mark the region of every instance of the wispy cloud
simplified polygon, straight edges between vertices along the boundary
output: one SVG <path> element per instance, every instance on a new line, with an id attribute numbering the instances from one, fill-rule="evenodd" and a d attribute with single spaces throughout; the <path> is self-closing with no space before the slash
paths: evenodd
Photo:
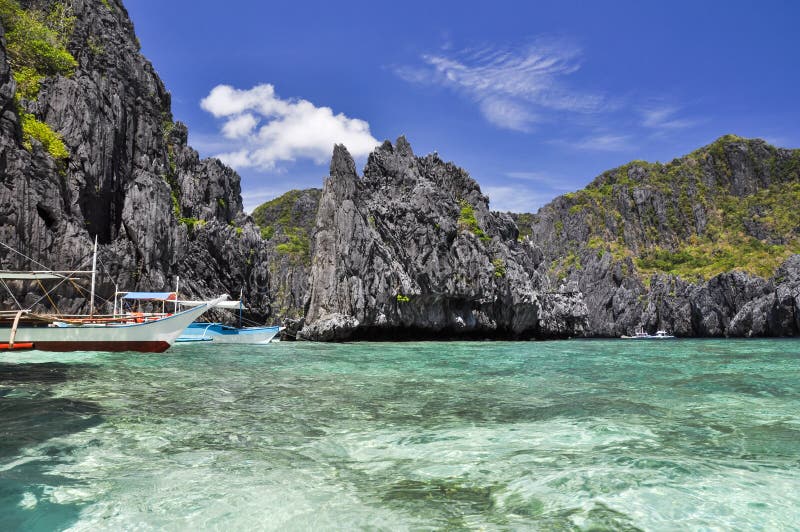
<path id="1" fill-rule="evenodd" d="M 506 172 L 505 176 L 515 180 L 531 182 L 544 189 L 551 191 L 559 191 L 559 192 L 572 190 L 574 187 L 568 184 L 568 180 L 544 172 L 534 171 L 513 171 L 511 172 Z"/>
<path id="2" fill-rule="evenodd" d="M 699 121 L 685 118 L 676 117 L 680 109 L 674 106 L 664 106 L 660 107 L 654 107 L 641 109 L 642 121 L 641 123 L 643 127 L 659 130 L 673 130 L 684 129 L 692 127 L 699 123 Z"/>
<path id="3" fill-rule="evenodd" d="M 526 187 L 499 185 L 501 186 L 487 186 L 481 187 L 483 192 L 490 198 L 490 208 L 495 211 L 522 213 L 530 213 L 535 212 L 542 206 L 554 198 L 556 194 L 543 193 Z"/>
<path id="4" fill-rule="evenodd" d="M 492 47 L 449 53 L 445 50 L 440 53 L 421 55 L 422 65 L 397 67 L 395 73 L 408 82 L 443 86 L 464 94 L 476 102 L 485 118 L 499 127 L 527 132 L 536 124 L 546 119 L 544 115 L 549 112 L 593 113 L 604 109 L 609 103 L 603 95 L 572 89 L 565 84 L 564 78 L 580 69 L 581 49 L 565 40 L 540 39 L 520 49 L 508 49 Z"/>
<path id="5" fill-rule="evenodd" d="M 371 135 L 369 125 L 366 121 L 334 113 L 330 107 L 319 107 L 304 99 L 283 99 L 277 96 L 271 84 L 262 84 L 243 91 L 227 85 L 216 86 L 201 102 L 201 107 L 216 117 L 224 120 L 221 130 L 223 137 L 229 140 L 230 150 L 215 154 L 224 162 L 237 169 L 252 168 L 263 170 L 274 170 L 278 162 L 310 159 L 319 164 L 323 163 L 330 157 L 334 144 L 342 142 L 355 157 L 366 156 L 379 142 Z"/>
<path id="6" fill-rule="evenodd" d="M 761 136 L 762 139 L 769 144 L 778 147 L 783 147 L 787 148 L 798 144 L 794 143 L 785 137 L 779 137 L 767 135 L 765 136 Z"/>
<path id="7" fill-rule="evenodd" d="M 555 145 L 565 146 L 572 149 L 611 152 L 622 152 L 635 150 L 637 148 L 633 141 L 632 135 L 609 134 L 604 133 L 586 136 L 575 140 L 555 139 L 550 142 Z"/>

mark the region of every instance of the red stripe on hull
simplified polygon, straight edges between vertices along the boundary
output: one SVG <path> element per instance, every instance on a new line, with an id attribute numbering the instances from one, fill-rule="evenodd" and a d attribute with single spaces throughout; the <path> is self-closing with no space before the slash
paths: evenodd
<path id="1" fill-rule="evenodd" d="M 121 341 L 117 342 L 101 341 L 71 342 L 51 341 L 49 342 L 34 342 L 34 348 L 38 350 L 47 351 L 63 352 L 72 351 L 97 351 L 116 352 L 131 351 L 157 353 L 166 351 L 170 346 L 169 342 L 159 341 Z"/>

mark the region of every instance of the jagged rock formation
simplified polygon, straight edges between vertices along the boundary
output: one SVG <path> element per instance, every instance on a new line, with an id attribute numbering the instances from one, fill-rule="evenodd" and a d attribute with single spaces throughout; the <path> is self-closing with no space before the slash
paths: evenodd
<path id="1" fill-rule="evenodd" d="M 393 145 L 387 141 L 370 155 L 362 178 L 358 176 L 353 160 L 343 146 L 336 146 L 317 214 L 305 324 L 299 336 L 315 340 L 337 340 L 367 338 L 507 337 L 512 338 L 567 336 L 582 333 L 586 311 L 578 295 L 566 293 L 551 294 L 536 269 L 542 254 L 533 245 L 517 243 L 518 231 L 510 216 L 489 212 L 487 199 L 466 172 L 432 154 L 418 159 L 403 136 Z"/>
<path id="2" fill-rule="evenodd" d="M 142 56 L 125 8 L 119 0 L 42 1 L 21 3 L 21 7 L 47 13 L 63 5 L 75 16 L 66 47 L 78 63 L 74 73 L 47 75 L 34 98 L 20 98 L 10 71 L 5 39 L 0 42 L 0 240 L 47 265 L 59 269 L 88 267 L 93 238 L 97 235 L 104 272 L 99 292 L 108 298 L 114 289 L 113 280 L 126 289 L 163 289 L 172 287 L 180 274 L 183 295 L 204 296 L 221 293 L 237 294 L 242 287 L 254 316 L 262 319 L 270 313 L 268 251 L 256 228 L 242 210 L 238 174 L 215 160 L 199 160 L 198 154 L 188 146 L 185 126 L 172 120 L 170 97 L 150 63 Z M 30 113 L 60 135 L 70 154 L 66 161 L 56 161 L 40 142 L 30 141 L 30 149 L 24 148 L 20 117 L 22 113 Z M 27 269 L 33 265 L 4 249 L 0 254 L 1 267 Z M 79 310 L 83 300 L 67 292 L 56 302 L 62 310 Z"/>
<path id="3" fill-rule="evenodd" d="M 652 331 L 661 327 L 681 336 L 783 336 L 800 334 L 800 282 L 800 224 L 800 150 L 777 149 L 761 141 L 729 136 L 668 164 L 634 162 L 603 174 L 583 190 L 556 198 L 536 214 L 516 217 L 532 241 L 544 251 L 543 266 L 554 282 L 573 282 L 583 294 L 589 313 L 588 336 L 615 336 L 632 333 L 640 324 Z"/>
<path id="4" fill-rule="evenodd" d="M 99 240 L 102 271 L 99 294 L 109 298 L 117 283 L 124 289 L 166 289 L 181 277 L 182 294 L 192 297 L 243 291 L 253 318 L 272 321 L 289 318 L 306 338 L 328 340 L 359 338 L 619 336 L 641 324 L 650 329 L 666 328 L 682 336 L 798 335 L 800 326 L 800 150 L 779 150 L 761 141 L 727 137 L 669 164 L 634 162 L 601 175 L 584 190 L 558 198 L 534 215 L 509 216 L 491 212 L 476 183 L 462 170 L 431 155 L 418 159 L 404 139 L 382 145 L 371 155 L 361 178 L 345 149 L 336 148 L 324 190 L 295 193 L 257 212 L 259 227 L 243 213 L 238 175 L 215 159 L 203 160 L 187 144 L 186 127 L 172 120 L 169 94 L 139 48 L 130 20 L 120 0 L 6 0 L 0 4 L 0 240 L 48 267 L 87 269 L 95 236 Z M 81 311 L 84 298 L 67 286 L 55 299 L 60 311 Z M 0 269 L 28 269 L 38 266 L 2 247 Z M 22 64 L 19 44 L 31 36 L 30 23 L 45 33 Z M 5 35 L 20 11 L 39 13 Z M 40 296 L 29 291 L 20 303 L 31 307 Z M 47 63 L 37 70 L 38 53 Z"/>

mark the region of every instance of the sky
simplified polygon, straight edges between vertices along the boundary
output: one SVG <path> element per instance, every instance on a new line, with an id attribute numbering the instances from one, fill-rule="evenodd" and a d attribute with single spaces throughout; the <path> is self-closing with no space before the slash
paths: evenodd
<path id="1" fill-rule="evenodd" d="M 398 2 L 238 1 L 227 4 L 182 0 L 126 0 L 144 55 L 151 61 L 172 95 L 174 118 L 189 125 L 189 143 L 204 156 L 217 156 L 240 173 L 246 211 L 293 188 L 322 187 L 334 143 L 345 143 L 361 170 L 370 151 L 379 143 L 405 135 L 418 156 L 433 152 L 467 170 L 489 197 L 492 210 L 534 212 L 557 195 L 582 188 L 603 171 L 636 159 L 667 162 L 729 133 L 761 138 L 782 147 L 800 147 L 800 30 L 800 1 L 580 1 L 524 2 L 412 1 Z"/>

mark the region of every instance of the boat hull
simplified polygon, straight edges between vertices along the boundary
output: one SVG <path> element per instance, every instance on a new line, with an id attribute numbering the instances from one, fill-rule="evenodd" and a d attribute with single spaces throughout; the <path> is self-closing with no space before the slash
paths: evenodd
<path id="1" fill-rule="evenodd" d="M 192 323 L 186 329 L 182 335 L 178 338 L 177 342 L 182 343 L 211 341 L 215 343 L 238 344 L 268 344 L 279 332 L 281 328 L 277 326 L 267 327 L 253 327 L 239 328 L 231 327 L 218 323 Z"/>
<path id="2" fill-rule="evenodd" d="M 38 326 L 20 326 L 16 331 L 13 348 L 20 344 L 32 344 L 32 349 L 48 351 L 119 351 L 162 352 L 168 349 L 177 339 L 188 325 L 216 303 L 216 301 L 156 320 L 143 323 L 117 324 L 54 324 Z M 0 344 L 10 344 L 12 328 L 8 327 L 0 329 Z"/>
<path id="3" fill-rule="evenodd" d="M 98 341 L 66 342 L 62 341 L 50 342 L 45 341 L 32 343 L 30 349 L 34 349 L 44 351 L 63 352 L 76 351 L 90 351 L 123 352 L 130 351 L 152 353 L 160 353 L 166 351 L 172 345 L 164 341 L 118 341 L 108 342 Z"/>

